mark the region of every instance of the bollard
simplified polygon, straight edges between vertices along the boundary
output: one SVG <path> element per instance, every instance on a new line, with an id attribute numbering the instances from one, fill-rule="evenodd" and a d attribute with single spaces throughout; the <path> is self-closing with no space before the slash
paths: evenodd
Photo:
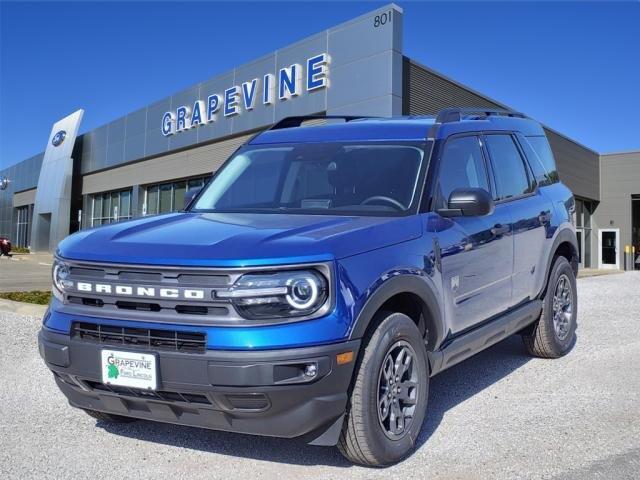
<path id="1" fill-rule="evenodd" d="M 624 269 L 625 271 L 629 270 L 632 263 L 629 262 L 629 258 L 631 250 L 630 245 L 625 245 L 624 248 Z"/>

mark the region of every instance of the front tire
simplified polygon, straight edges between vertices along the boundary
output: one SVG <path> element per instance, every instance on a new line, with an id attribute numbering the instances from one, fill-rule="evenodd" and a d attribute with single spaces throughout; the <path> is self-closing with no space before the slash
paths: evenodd
<path id="1" fill-rule="evenodd" d="M 532 327 L 530 331 L 522 336 L 525 347 L 529 354 L 543 358 L 558 358 L 568 353 L 575 343 L 577 323 L 577 297 L 576 280 L 574 272 L 566 258 L 562 257 L 556 257 L 549 278 L 547 289 L 543 301 L 543 306 L 540 318 Z"/>
<path id="2" fill-rule="evenodd" d="M 429 371 L 424 340 L 414 322 L 403 313 L 380 313 L 374 321 L 383 319 L 365 344 L 363 355 L 356 376 L 344 425 L 338 444 L 339 451 L 351 462 L 363 465 L 380 467 L 395 463 L 407 456 L 413 449 L 426 413 L 429 377 Z"/>

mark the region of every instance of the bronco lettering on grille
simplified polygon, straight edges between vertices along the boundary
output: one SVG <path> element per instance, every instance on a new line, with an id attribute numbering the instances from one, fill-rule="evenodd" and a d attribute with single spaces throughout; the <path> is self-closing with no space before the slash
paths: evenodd
<path id="1" fill-rule="evenodd" d="M 125 296 L 160 298 L 177 299 L 203 300 L 205 296 L 205 291 L 201 289 L 189 289 L 163 288 L 123 285 L 101 284 L 95 284 L 84 282 L 77 282 L 76 287 L 78 291 L 83 292 L 101 294 Z"/>

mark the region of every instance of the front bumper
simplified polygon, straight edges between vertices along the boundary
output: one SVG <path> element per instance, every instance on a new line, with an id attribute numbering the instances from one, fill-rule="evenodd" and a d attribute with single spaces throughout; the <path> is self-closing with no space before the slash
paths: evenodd
<path id="1" fill-rule="evenodd" d="M 39 333 L 39 351 L 46 364 L 53 372 L 57 384 L 72 406 L 125 416 L 233 432 L 290 438 L 301 437 L 307 442 L 322 445 L 334 445 L 337 441 L 347 401 L 355 360 L 341 366 L 336 363 L 336 354 L 353 351 L 356 359 L 360 344 L 359 340 L 320 346 L 272 351 L 222 351 L 208 350 L 204 353 L 140 350 L 145 353 L 156 353 L 159 379 L 156 392 L 102 385 L 100 362 L 101 349 L 135 350 L 128 346 L 104 345 L 53 332 L 44 327 Z M 302 375 L 303 367 L 310 363 L 317 365 L 317 374 L 311 381 Z"/>

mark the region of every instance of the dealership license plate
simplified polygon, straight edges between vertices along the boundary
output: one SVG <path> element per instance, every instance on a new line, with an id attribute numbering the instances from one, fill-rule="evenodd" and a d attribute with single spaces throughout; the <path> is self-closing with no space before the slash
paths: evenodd
<path id="1" fill-rule="evenodd" d="M 157 379 L 156 356 L 152 354 L 112 350 L 102 350 L 101 355 L 101 363 L 102 379 L 103 383 L 118 386 L 122 386 L 143 389 L 150 389 L 155 390 L 157 387 Z"/>

